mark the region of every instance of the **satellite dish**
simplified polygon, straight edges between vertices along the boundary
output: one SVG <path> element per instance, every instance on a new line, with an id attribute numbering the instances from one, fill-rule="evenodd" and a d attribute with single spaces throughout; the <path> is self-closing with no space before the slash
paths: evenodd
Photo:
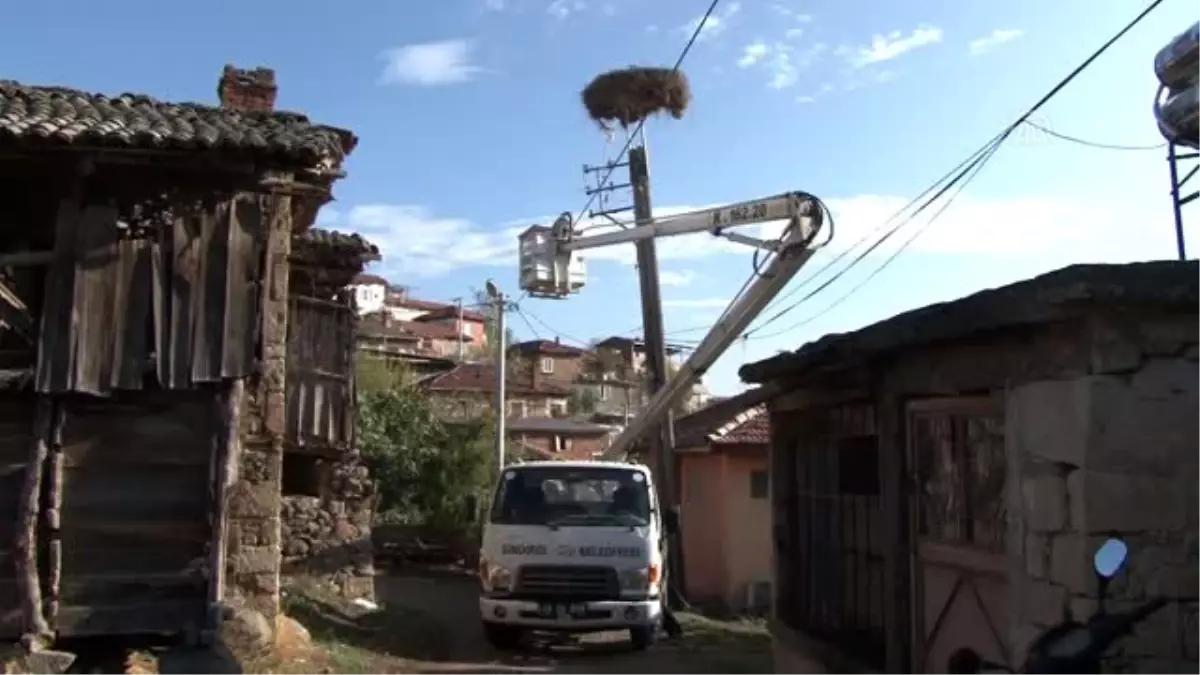
<path id="1" fill-rule="evenodd" d="M 486 281 L 485 288 L 488 296 L 493 299 L 498 299 L 501 295 L 501 291 L 496 283 L 493 279 L 489 279 Z"/>

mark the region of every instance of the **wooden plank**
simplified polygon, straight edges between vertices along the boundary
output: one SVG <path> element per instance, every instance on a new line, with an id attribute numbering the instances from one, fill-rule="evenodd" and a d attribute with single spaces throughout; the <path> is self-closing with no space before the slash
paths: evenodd
<path id="1" fill-rule="evenodd" d="M 38 637 L 50 635 L 50 629 L 43 612 L 42 603 L 42 591 L 39 575 L 37 538 L 39 503 L 42 485 L 44 464 L 49 453 L 49 444 L 53 414 L 53 401 L 44 397 L 39 400 L 35 425 L 35 436 L 32 443 L 28 471 L 23 482 L 20 500 L 15 562 L 15 575 L 20 588 L 21 604 L 27 626 Z"/>
<path id="2" fill-rule="evenodd" d="M 191 377 L 193 382 L 212 382 L 222 380 L 224 329 L 226 318 L 228 250 L 230 235 L 230 206 L 228 202 L 220 202 L 205 211 L 201 217 L 200 248 L 197 283 L 193 287 L 192 301 L 195 319 L 193 330 L 193 353 Z"/>
<path id="3" fill-rule="evenodd" d="M 202 258 L 201 232 L 203 225 L 203 216 L 195 210 L 187 210 L 177 214 L 172 227 L 173 252 L 170 275 L 170 292 L 171 302 L 168 335 L 168 374 L 165 385 L 169 389 L 191 388 L 194 330 L 196 314 L 195 302 L 198 283 L 202 283 L 200 276 L 200 265 Z"/>
<path id="4" fill-rule="evenodd" d="M 241 461 L 240 424 L 240 412 L 244 403 L 245 385 L 243 378 L 232 381 L 217 401 L 219 420 L 211 466 L 211 495 L 209 503 L 212 534 L 209 547 L 209 575 L 208 600 L 210 608 L 214 610 L 225 598 L 226 554 L 226 543 L 229 537 L 228 512 L 229 490 L 237 480 L 237 468 Z"/>
<path id="5" fill-rule="evenodd" d="M 223 345 L 221 373 L 224 378 L 240 378 L 251 374 L 260 327 L 259 304 L 261 290 L 258 285 L 261 276 L 264 233 L 260 199 L 256 195 L 240 194 L 233 201 L 229 212 L 228 235 L 228 250 Z"/>
<path id="6" fill-rule="evenodd" d="M 0 322 L 31 343 L 35 343 L 37 336 L 37 327 L 27 305 L 17 292 L 4 281 L 0 279 Z"/>
<path id="7" fill-rule="evenodd" d="M 43 534 L 47 540 L 46 585 L 45 614 L 50 626 L 54 626 L 59 605 L 62 577 L 62 564 L 61 513 L 63 497 L 64 474 L 63 457 L 61 446 L 62 437 L 61 432 L 65 417 L 64 407 L 60 404 L 54 406 L 49 433 L 49 450 L 45 509 Z"/>
<path id="8" fill-rule="evenodd" d="M 158 381 L 161 386 L 166 387 L 170 377 L 169 359 L 171 302 L 169 258 L 165 250 L 173 235 L 173 229 L 169 230 L 165 228 L 159 234 L 159 240 L 152 242 L 150 251 L 151 279 L 154 349 Z"/>
<path id="9" fill-rule="evenodd" d="M 71 637 L 108 635 L 112 634 L 125 635 L 133 634 L 176 633 L 195 627 L 204 618 L 205 604 L 202 598 L 194 600 L 174 600 L 140 604 L 117 604 L 105 606 L 86 605 L 82 606 L 64 606 L 60 609 L 57 629 L 60 636 Z"/>
<path id="10" fill-rule="evenodd" d="M 117 226 L 118 211 L 108 205 L 89 205 L 80 216 L 76 247 L 76 270 L 74 276 L 73 310 L 75 315 L 74 380 L 71 391 L 105 396 L 110 390 L 112 364 L 114 286 L 118 270 L 117 246 L 119 233 Z"/>
<path id="11" fill-rule="evenodd" d="M 152 273 L 152 241 L 145 239 L 122 240 L 119 245 L 119 269 L 115 293 L 114 321 L 117 328 L 114 341 L 111 387 L 132 391 L 142 388 L 147 360 L 152 349 L 152 343 L 148 335 L 153 311 L 154 287 L 155 280 Z"/>
<path id="12" fill-rule="evenodd" d="M 63 568 L 65 576 L 120 574 L 130 575 L 151 574 L 182 570 L 194 565 L 198 557 L 203 560 L 204 546 L 198 542 L 194 544 L 184 542 L 162 546 L 144 540 L 111 539 L 99 546 L 84 547 L 75 542 L 64 549 Z"/>
<path id="13" fill-rule="evenodd" d="M 72 575 L 63 586 L 61 604 L 77 606 L 94 605 L 121 605 L 150 603 L 164 601 L 193 601 L 204 594 L 205 585 L 199 569 L 151 574 L 129 575 Z"/>
<path id="14" fill-rule="evenodd" d="M 81 213 L 80 191 L 77 187 L 72 196 L 61 200 L 56 218 L 54 257 L 45 278 L 41 325 L 39 331 L 37 370 L 35 389 L 40 393 L 69 391 L 74 368 L 74 347 L 73 342 L 75 317 L 73 305 L 75 262 L 75 240 Z"/>

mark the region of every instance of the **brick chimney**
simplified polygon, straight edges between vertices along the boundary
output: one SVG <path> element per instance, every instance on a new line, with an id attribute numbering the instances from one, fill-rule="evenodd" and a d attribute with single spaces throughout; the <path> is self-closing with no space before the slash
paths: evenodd
<path id="1" fill-rule="evenodd" d="M 225 109 L 267 112 L 274 111 L 277 92 L 274 70 L 269 68 L 241 69 L 226 64 L 218 86 L 218 94 L 221 107 Z"/>

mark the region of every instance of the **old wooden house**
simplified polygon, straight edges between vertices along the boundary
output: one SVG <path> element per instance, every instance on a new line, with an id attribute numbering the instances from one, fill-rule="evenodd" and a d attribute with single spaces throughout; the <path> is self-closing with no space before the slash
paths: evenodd
<path id="1" fill-rule="evenodd" d="M 321 330 L 345 321 L 336 296 L 321 288 L 289 289 L 294 241 L 315 268 L 323 256 L 365 255 L 370 247 L 356 238 L 327 241 L 306 234 L 357 141 L 350 132 L 313 123 L 302 115 L 274 110 L 276 88 L 273 71 L 226 68 L 218 86 L 220 106 L 167 103 L 142 95 L 107 96 L 0 80 L 0 178 L 6 189 L 0 208 L 0 495 L 0 639 L 201 630 L 221 603 L 245 606 L 273 618 L 278 608 L 280 485 L 287 438 L 327 437 L 342 440 L 350 421 L 345 353 L 323 355 L 306 370 L 288 371 L 289 314 L 304 316 L 306 306 L 329 308 Z M 300 382 L 296 409 L 284 404 L 288 379 Z"/>
<path id="2" fill-rule="evenodd" d="M 1078 265 L 964 298 L 907 312 L 851 333 L 836 334 L 740 369 L 743 380 L 761 385 L 770 398 L 772 539 L 775 573 L 773 632 L 777 672 L 946 672 L 948 656 L 964 646 L 1016 669 L 1038 632 L 1066 619 L 1086 620 L 1098 603 L 1091 556 L 1106 536 L 1122 536 L 1130 547 L 1130 563 L 1109 588 L 1110 603 L 1125 609 L 1154 596 L 1172 600 L 1120 643 L 1111 672 L 1195 672 L 1197 665 L 1197 340 L 1198 274 L 1196 261 L 1159 261 L 1124 265 Z"/>

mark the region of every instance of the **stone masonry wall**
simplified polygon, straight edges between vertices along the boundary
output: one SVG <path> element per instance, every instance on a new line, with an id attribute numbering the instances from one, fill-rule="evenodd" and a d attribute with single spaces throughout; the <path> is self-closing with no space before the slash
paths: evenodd
<path id="1" fill-rule="evenodd" d="M 1143 622 L 1136 632 L 1120 641 L 1105 664 L 1109 672 L 1197 672 L 1197 557 L 1198 409 L 1195 317 L 1191 317 L 1165 342 L 1099 339 L 1094 347 L 1092 375 L 1063 380 L 1035 382 L 1011 388 L 1007 399 L 1009 540 L 1012 620 L 1010 636 L 1015 655 L 1023 656 L 1030 641 L 1043 629 L 1068 617 L 1084 621 L 1096 607 L 1097 585 L 1092 569 L 1092 554 L 1107 537 L 1118 536 L 1130 545 L 1127 566 L 1108 587 L 1109 609 L 1120 611 L 1160 595 L 1174 601 Z"/>
<path id="2" fill-rule="evenodd" d="M 237 479 L 228 493 L 225 604 L 259 612 L 273 624 L 279 611 L 282 460 L 284 432 L 287 318 L 288 258 L 291 242 L 290 197 L 276 195 L 265 199 L 267 206 L 263 216 L 267 226 L 266 276 L 262 298 L 262 365 L 260 373 L 246 380 L 240 419 L 241 454 Z"/>
<path id="3" fill-rule="evenodd" d="M 342 461 L 329 464 L 329 474 L 321 497 L 289 496 L 283 498 L 282 510 L 283 574 L 304 574 L 314 576 L 330 584 L 337 593 L 348 598 L 374 598 L 374 572 L 371 533 L 375 488 L 366 467 L 357 453 L 350 453 Z"/>

